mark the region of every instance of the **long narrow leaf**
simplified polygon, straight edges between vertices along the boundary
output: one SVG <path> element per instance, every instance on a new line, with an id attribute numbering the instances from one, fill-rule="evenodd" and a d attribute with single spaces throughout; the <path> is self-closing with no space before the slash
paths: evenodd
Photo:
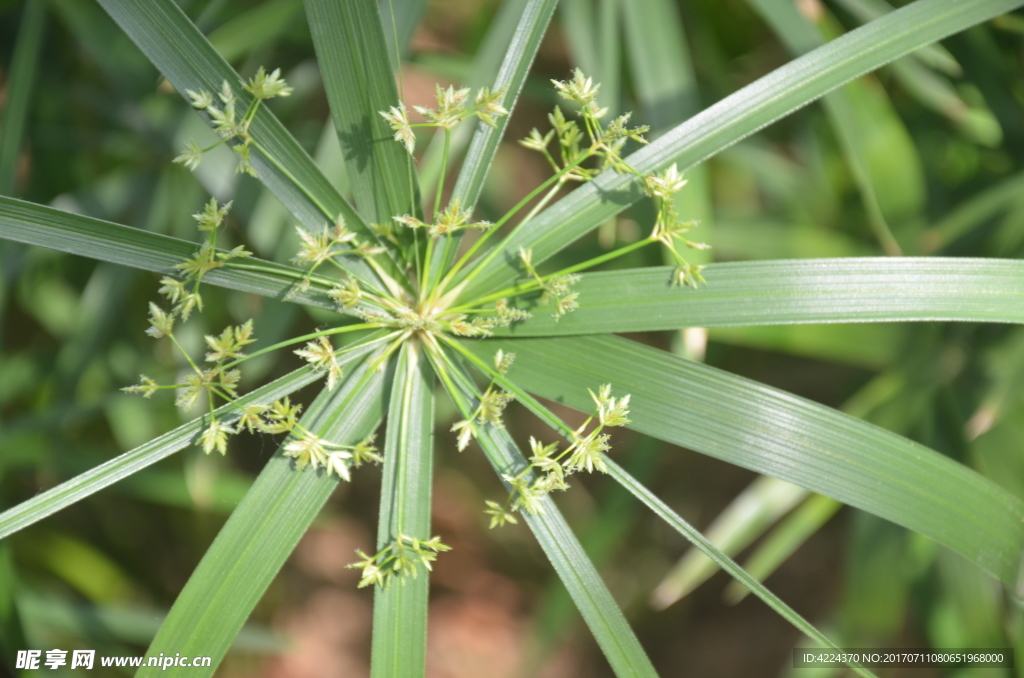
<path id="1" fill-rule="evenodd" d="M 317 515 L 338 484 L 338 479 L 321 471 L 295 469 L 293 462 L 277 450 L 204 556 L 176 601 L 146 655 L 212 656 L 212 666 L 204 668 L 184 667 L 159 668 L 143 667 L 136 675 L 142 678 L 153 676 L 211 676 L 252 611 L 302 535 Z M 386 374 L 367 369 L 370 365 L 364 364 L 333 392 L 323 391 L 300 421 L 303 426 L 336 443 L 353 445 L 377 428 L 387 403 Z"/>
<path id="2" fill-rule="evenodd" d="M 549 339 L 497 340 L 465 343 L 465 347 L 488 360 L 499 347 L 518 356 L 508 377 L 531 392 L 585 411 L 593 407 L 587 390 L 609 382 L 617 393 L 632 394 L 632 429 L 768 475 L 781 478 L 877 515 L 921 533 L 958 552 L 1011 586 L 1017 579 L 1018 563 L 1024 544 L 1024 503 L 972 470 L 912 441 L 834 410 L 760 384 L 617 337 L 576 337 Z"/>
<path id="3" fill-rule="evenodd" d="M 558 0 L 530 0 L 522 16 L 492 89 L 506 88 L 500 103 L 509 111 L 513 111 L 521 90 L 556 6 Z M 458 197 L 464 207 L 472 208 L 478 200 L 485 179 L 507 125 L 508 117 L 497 118 L 495 128 L 480 123 L 472 140 L 454 190 L 453 197 Z"/>
<path id="4" fill-rule="evenodd" d="M 433 392 L 433 375 L 419 347 L 407 342 L 400 356 L 391 393 L 386 440 L 383 483 L 381 495 L 377 547 L 382 548 L 400 535 L 426 540 L 431 538 L 430 530 L 434 403 Z M 375 591 L 371 667 L 371 676 L 378 678 L 423 676 L 425 671 L 429 575 L 419 571 L 414 579 L 405 578 Z"/>
<path id="5" fill-rule="evenodd" d="M 400 144 L 394 141 L 388 123 L 379 115 L 399 102 L 378 5 L 372 0 L 305 0 L 306 13 L 333 119 L 344 155 L 357 209 L 369 223 L 388 223 L 393 216 L 419 213 L 418 198 L 415 191 L 411 157 Z"/>
<path id="6" fill-rule="evenodd" d="M 573 287 L 579 294 L 580 308 L 555 322 L 545 306 L 536 305 L 536 300 L 522 305 L 532 310 L 534 317 L 507 330 L 516 337 L 611 333 L 703 327 L 813 323 L 910 321 L 955 321 L 1024 323 L 1024 262 L 1015 260 L 952 258 L 898 258 L 886 257 L 795 260 L 711 264 L 704 271 L 708 284 L 697 289 L 672 287 L 670 268 L 651 268 L 587 274 Z"/>
<path id="7" fill-rule="evenodd" d="M 675 162 L 683 170 L 717 153 L 772 122 L 818 98 L 842 84 L 919 47 L 1024 4 L 1024 0 L 920 0 L 849 33 L 780 68 L 698 114 L 648 146 L 626 158 L 640 173 L 658 171 Z M 498 288 L 518 274 L 516 253 L 520 247 L 532 249 L 534 264 L 544 260 L 643 196 L 639 182 L 633 175 L 607 172 L 581 187 L 514 232 L 501 246 L 507 257 L 501 255 L 465 289 L 466 298 Z"/>
<path id="8" fill-rule="evenodd" d="M 194 255 L 199 246 L 194 243 L 147 231 L 62 211 L 52 208 L 0 196 L 0 238 L 48 248 L 94 259 L 169 275 L 177 273 L 173 267 Z M 284 298 L 305 273 L 293 267 L 247 257 L 231 267 L 214 268 L 204 276 L 203 281 L 215 285 L 276 298 Z M 294 295 L 294 301 L 329 309 L 337 307 L 326 294 L 328 285 L 314 281 L 309 288 Z"/>
<path id="9" fill-rule="evenodd" d="M 832 642 L 805 619 L 733 561 L 686 521 L 612 460 L 606 459 L 610 475 L 615 479 L 719 566 L 747 588 L 808 637 L 826 647 L 837 648 Z M 852 664 L 851 665 L 860 676 L 875 676 L 872 672 Z"/>
<path id="10" fill-rule="evenodd" d="M 505 90 L 499 102 L 510 114 L 514 109 L 545 32 L 559 0 L 528 0 L 491 91 Z M 470 144 L 452 194 L 452 200 L 459 200 L 465 208 L 472 210 L 479 199 L 487 175 L 507 126 L 509 115 L 496 118 L 494 127 L 479 123 Z M 434 268 L 447 268 L 454 260 L 462 237 L 458 234 L 443 238 L 445 246 L 438 248 L 431 264 Z"/>
<path id="11" fill-rule="evenodd" d="M 525 519 L 566 588 L 618 677 L 656 678 L 657 674 L 636 637 L 595 568 L 553 501 L 548 496 L 539 500 L 543 511 L 536 515 L 524 515 Z M 527 461 L 505 429 L 482 423 L 476 439 L 500 477 L 517 475 L 527 467 Z M 444 377 L 445 385 L 463 416 L 470 418 L 479 401 L 479 394 L 466 374 L 460 370 Z"/>

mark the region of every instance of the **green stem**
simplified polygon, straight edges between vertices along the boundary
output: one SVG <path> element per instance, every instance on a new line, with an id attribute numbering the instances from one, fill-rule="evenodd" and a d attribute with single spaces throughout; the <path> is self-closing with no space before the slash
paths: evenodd
<path id="1" fill-rule="evenodd" d="M 545 282 L 557 276 L 575 273 L 620 257 L 657 241 L 651 238 L 645 238 L 632 244 L 542 277 L 541 281 Z M 450 312 L 465 312 L 466 308 L 471 308 L 507 297 L 514 296 L 538 289 L 542 286 L 535 279 L 493 293 L 456 307 L 449 309 Z"/>
<path id="2" fill-rule="evenodd" d="M 487 240 L 494 233 L 499 229 L 514 215 L 543 191 L 556 182 L 558 182 L 571 171 L 593 155 L 593 150 L 588 150 L 573 162 L 548 179 L 532 191 L 520 201 L 473 244 L 473 245 L 460 259 L 439 285 L 439 289 L 443 292 L 451 282 L 454 277 Z M 533 212 L 520 222 L 520 226 L 534 216 Z M 485 263 L 489 263 L 497 250 L 493 250 Z"/>
<path id="3" fill-rule="evenodd" d="M 451 134 L 449 129 L 444 128 L 444 144 L 442 158 L 441 174 L 436 187 L 434 208 L 433 213 L 433 219 L 435 223 L 437 222 L 442 198 L 444 185 L 446 180 L 446 173 L 449 159 Z"/>
<path id="4" fill-rule="evenodd" d="M 454 340 L 444 335 L 440 335 L 441 339 L 473 364 L 487 376 L 497 383 L 504 389 L 516 396 L 517 400 L 552 428 L 559 431 L 570 441 L 575 440 L 575 431 L 513 382 Z"/>
<path id="5" fill-rule="evenodd" d="M 176 339 L 173 334 L 166 335 L 169 337 L 175 346 L 184 357 L 188 363 L 199 376 L 202 377 L 203 373 L 193 361 L 186 351 L 184 350 Z"/>
<path id="6" fill-rule="evenodd" d="M 246 361 L 282 348 L 306 341 L 313 340 L 322 337 L 363 330 L 380 328 L 380 325 L 371 323 L 361 323 L 328 329 L 297 337 L 269 346 L 224 365 L 222 369 L 230 369 Z"/>

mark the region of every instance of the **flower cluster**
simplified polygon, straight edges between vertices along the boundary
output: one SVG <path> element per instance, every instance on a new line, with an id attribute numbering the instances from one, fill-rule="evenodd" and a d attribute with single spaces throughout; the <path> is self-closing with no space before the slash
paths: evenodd
<path id="1" fill-rule="evenodd" d="M 496 383 L 493 379 L 480 398 L 476 410 L 466 419 L 456 422 L 450 430 L 458 433 L 457 446 L 460 452 L 464 451 L 472 440 L 478 435 L 478 426 L 486 423 L 498 428 L 504 428 L 502 414 L 505 408 L 514 398 L 512 394 L 505 391 L 496 389 Z M 499 349 L 494 358 L 494 369 L 498 375 L 504 376 L 515 360 L 515 353 L 506 353 Z"/>
<path id="2" fill-rule="evenodd" d="M 708 244 L 695 242 L 683 237 L 688 231 L 697 226 L 697 222 L 680 220 L 673 196 L 687 183 L 674 164 L 660 174 L 645 177 L 645 190 L 657 203 L 657 217 L 650 239 L 659 241 L 669 249 L 676 263 L 673 279 L 673 285 L 687 285 L 694 288 L 705 281 L 701 273 L 704 267 L 690 263 L 676 250 L 676 240 L 693 249 L 708 249 Z"/>
<path id="3" fill-rule="evenodd" d="M 174 162 L 180 163 L 193 170 L 199 166 L 203 154 L 224 143 L 232 141 L 231 148 L 240 158 L 235 172 L 245 172 L 255 176 L 255 171 L 251 163 L 250 149 L 256 143 L 248 131 L 261 102 L 268 99 L 289 96 L 293 90 L 280 75 L 280 68 L 268 75 L 261 66 L 256 73 L 243 87 L 253 97 L 241 117 L 237 116 L 238 100 L 230 84 L 225 80 L 216 96 L 205 90 L 186 92 L 194 108 L 207 113 L 221 141 L 207 148 L 202 148 L 193 140 L 189 141 L 184 151 L 175 158 Z"/>
<path id="4" fill-rule="evenodd" d="M 301 406 L 284 397 L 270 403 L 239 395 L 240 365 L 257 355 L 288 347 L 334 390 L 342 380 L 345 352 L 381 344 L 366 369 L 379 370 L 406 341 L 418 340 L 452 394 L 447 348 L 462 350 L 453 337 L 489 337 L 496 329 L 527 320 L 531 314 L 512 302 L 519 296 L 540 293 L 540 304 L 551 306 L 555 321 L 578 307 L 577 272 L 657 241 L 670 249 L 678 264 L 673 280 L 693 287 L 701 281 L 700 269 L 681 258 L 676 246 L 704 247 L 683 237 L 694 223 L 680 221 L 673 197 L 686 183 L 674 165 L 660 174 L 641 174 L 622 157 L 627 142 L 644 144 L 647 127 L 629 127 L 629 113 L 603 123 L 609 111 L 598 102 L 599 86 L 577 69 L 570 81 L 553 81 L 558 94 L 578 113 L 572 120 L 557 105 L 548 117 L 553 129 L 543 135 L 535 128 L 521 144 L 544 155 L 555 173 L 495 223 L 474 219 L 471 206 L 456 198 L 442 205 L 452 128 L 472 116 L 493 127 L 507 112 L 502 103 L 504 90 L 480 89 L 473 99 L 468 88 L 436 87 L 436 107 L 414 107 L 426 122 L 410 124 L 404 103 L 381 113 L 410 155 L 415 151 L 415 127 L 436 128 L 444 136 L 444 158 L 429 222 L 422 205 L 410 204 L 407 213 L 368 226 L 378 238 L 366 242 L 339 215 L 323 214 L 323 228 L 311 230 L 296 225 L 299 247 L 291 261 L 304 270 L 293 271 L 286 301 L 305 295 L 314 283 L 332 299 L 338 312 L 362 320 L 325 328 L 246 354 L 254 339 L 252 320 L 206 337 L 205 361 L 201 368 L 174 339 L 175 324 L 204 307 L 199 285 L 210 270 L 226 266 L 266 272 L 265 263 L 232 261 L 250 254 L 240 247 L 226 252 L 217 248 L 217 236 L 232 206 L 212 200 L 194 217 L 206 239 L 192 257 L 175 266 L 180 275 L 163 277 L 159 293 L 170 302 L 170 310 L 151 303 L 149 335 L 171 340 L 192 368 L 177 384 L 163 384 L 143 375 L 139 384 L 123 389 L 149 398 L 162 389 L 176 389 L 178 406 L 191 410 L 203 397 L 210 408 L 196 441 L 205 452 L 225 454 L 230 436 L 244 432 L 288 435 L 281 448 L 297 469 L 316 469 L 345 480 L 364 463 L 383 463 L 371 435 L 357 444 L 339 444 L 300 423 Z M 582 264 L 541 276 L 530 249 L 518 250 L 524 278 L 509 288 L 473 299 L 462 299 L 473 278 L 485 270 L 504 248 L 479 249 L 521 209 L 533 204 L 520 225 L 536 216 L 568 182 L 587 182 L 606 169 L 636 176 L 658 207 L 658 218 L 649 238 Z M 629 396 L 613 398 L 609 384 L 591 393 L 596 410 L 575 430 L 557 421 L 569 445 L 530 440 L 529 464 L 521 473 L 503 476 L 511 491 L 505 503 L 486 502 L 492 528 L 517 521 L 517 512 L 539 513 L 547 494 L 568 488 L 567 477 L 580 472 L 607 472 L 604 455 L 611 445 L 606 428 L 628 425 Z M 238 170 L 252 173 L 251 148 L 273 165 L 280 165 L 249 131 L 262 101 L 292 93 L 277 69 L 269 74 L 262 68 L 243 87 L 252 96 L 244 111 L 228 82 L 216 93 L 187 91 L 193 107 L 209 116 L 222 143 L 229 143 L 240 158 Z M 472 358 L 491 381 L 473 404 L 457 403 L 465 417 L 452 426 L 460 453 L 485 429 L 504 428 L 503 411 L 517 396 L 529 405 L 532 399 L 506 377 L 515 355 L 498 350 L 491 365 Z M 372 556 L 360 552 L 361 586 L 387 586 L 396 576 L 415 575 L 421 566 L 429 570 L 438 553 L 449 549 L 436 537 L 426 540 L 399 534 Z M 337 349 L 332 338 L 335 334 L 377 330 L 365 340 Z M 205 151 L 192 141 L 176 160 L 194 170 Z M 481 234 L 456 261 L 458 242 L 450 236 L 473 229 Z M 358 257 L 366 264 L 355 278 L 345 257 Z M 437 261 L 456 262 L 444 270 L 434 270 Z M 228 405 L 215 410 L 217 400 Z"/>
<path id="5" fill-rule="evenodd" d="M 436 127 L 449 131 L 465 119 L 475 116 L 482 122 L 492 127 L 496 127 L 496 118 L 505 116 L 509 113 L 500 102 L 505 92 L 504 87 L 492 92 L 488 87 L 481 88 L 476 95 L 473 105 L 469 106 L 470 88 L 455 89 L 453 85 L 446 89 L 436 84 L 435 91 L 436 108 L 417 106 L 412 107 L 428 122 L 414 124 L 409 122 L 407 110 L 403 103 L 391 107 L 388 111 L 380 113 L 389 124 L 394 132 L 394 139 L 402 144 L 411 156 L 415 149 L 416 141 L 413 127 Z"/>
<path id="6" fill-rule="evenodd" d="M 579 428 L 570 431 L 570 445 L 561 451 L 557 443 L 543 444 L 531 435 L 530 442 L 531 449 L 530 464 L 523 471 L 515 475 L 504 474 L 503 478 L 512 490 L 504 505 L 487 500 L 485 513 L 491 516 L 490 527 L 494 528 L 509 523 L 516 523 L 515 511 L 536 514 L 543 511 L 542 499 L 551 492 L 568 490 L 567 477 L 580 471 L 608 473 L 603 456 L 610 448 L 610 436 L 603 431 L 607 427 L 625 426 L 631 422 L 628 418 L 630 395 L 616 398 L 611 395 L 611 385 L 605 384 L 596 393 L 589 391 L 597 409 Z M 596 418 L 598 424 L 587 433 L 587 429 Z"/>
<path id="7" fill-rule="evenodd" d="M 536 284 L 543 292 L 541 299 L 542 304 L 554 303 L 554 309 L 552 316 L 556 322 L 564 315 L 578 308 L 578 293 L 571 291 L 571 287 L 581 278 L 574 274 L 555 274 L 541 278 L 532 264 L 532 250 L 520 248 L 519 253 L 519 259 L 525 270 L 534 280 Z"/>
<path id="8" fill-rule="evenodd" d="M 316 469 L 323 468 L 328 474 L 332 474 L 346 481 L 351 481 L 350 467 L 358 468 L 365 463 L 382 463 L 383 459 L 377 453 L 377 449 L 374 445 L 375 433 L 355 445 L 343 445 L 334 443 L 297 425 L 293 439 L 284 445 L 284 455 L 293 458 L 297 469 L 302 470 L 308 466 Z"/>
<path id="9" fill-rule="evenodd" d="M 382 547 L 378 552 L 371 556 L 360 550 L 356 551 L 361 560 L 346 567 L 362 570 L 359 588 L 375 585 L 385 588 L 397 577 L 410 576 L 416 579 L 420 566 L 430 571 L 438 553 L 450 550 L 450 547 L 442 543 L 439 537 L 424 540 L 398 533 L 393 540 Z"/>

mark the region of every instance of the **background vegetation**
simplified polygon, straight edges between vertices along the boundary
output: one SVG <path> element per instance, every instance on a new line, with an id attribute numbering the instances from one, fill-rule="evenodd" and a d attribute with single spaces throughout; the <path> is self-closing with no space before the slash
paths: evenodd
<path id="1" fill-rule="evenodd" d="M 1018 10 L 895 63 L 786 118 L 692 171 L 684 203 L 716 261 L 904 254 L 1020 258 L 1024 251 L 1024 18 Z M 0 193 L 193 241 L 192 215 L 210 194 L 235 203 L 229 228 L 260 257 L 284 261 L 296 250 L 290 215 L 255 179 L 233 173 L 232 153 L 211 156 L 195 175 L 169 162 L 186 140 L 209 132 L 98 5 L 84 0 L 0 1 Z M 1021 610 L 993 579 L 959 557 L 900 527 L 704 456 L 626 432 L 616 446 L 625 465 L 684 517 L 714 533 L 730 552 L 785 560 L 768 581 L 781 597 L 846 646 L 1024 647 Z M 146 306 L 158 286 L 156 275 L 3 241 L 0 262 L 0 508 L 8 507 L 182 423 L 170 400 L 141 401 L 116 390 L 171 359 L 144 335 Z M 226 459 L 189 448 L 0 543 L 0 645 L 11 647 L 88 647 L 106 654 L 140 654 L 218 530 L 276 447 L 270 439 L 238 439 Z M 860 416 L 966 463 L 1024 499 L 1024 334 L 1017 326 L 920 323 L 857 325 L 796 325 L 645 334 L 635 338 Z M 769 0 L 564 0 L 541 49 L 480 202 L 483 218 L 499 216 L 548 175 L 541 159 L 515 144 L 557 103 L 548 78 L 565 79 L 577 64 L 601 81 L 603 99 L 659 132 L 881 10 L 869 0 L 800 0 L 792 17 Z M 428 669 L 435 676 L 593 676 L 611 673 L 531 536 L 522 525 L 488 533 L 480 506 L 501 489 L 482 456 L 457 453 L 443 422 L 457 419 L 454 409 L 440 412 L 433 525 L 454 550 L 439 560 L 433 580 Z M 605 477 L 579 478 L 560 503 L 663 676 L 784 675 L 798 633 L 757 600 L 739 598 L 725 578 L 693 560 L 677 563 L 687 545 Z M 372 549 L 379 484 L 371 471 L 336 493 L 260 604 L 219 673 L 226 676 L 364 675 L 368 668 L 371 594 L 355 589 L 353 548 Z M 348 185 L 300 0 L 191 0 L 180 4 L 243 76 L 263 65 L 282 68 L 296 94 L 271 107 L 342 192 Z M 435 82 L 481 84 L 491 80 L 524 2 L 394 0 L 406 103 L 429 104 Z M 327 316 L 263 298 L 209 289 L 207 317 L 256 320 L 266 343 L 316 328 Z M 567 264 L 648 233 L 654 215 L 637 206 L 572 246 Z M 266 381 L 300 365 L 291 356 L 250 369 L 249 379 Z M 537 424 L 513 405 L 509 425 L 523 440 Z M 635 258 L 622 266 L 661 263 L 650 247 Z M 430 186 L 432 148 L 420 165 Z M 194 326 L 192 341 L 221 328 Z"/>

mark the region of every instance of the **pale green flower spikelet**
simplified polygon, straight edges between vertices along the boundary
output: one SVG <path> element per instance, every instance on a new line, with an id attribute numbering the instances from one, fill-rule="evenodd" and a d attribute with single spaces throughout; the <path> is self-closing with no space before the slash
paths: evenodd
<path id="1" fill-rule="evenodd" d="M 407 111 L 403 103 L 398 106 L 393 106 L 386 112 L 381 112 L 381 116 L 390 124 L 394 133 L 394 139 L 403 145 L 411 156 L 415 149 L 416 139 L 408 119 Z"/>
<path id="2" fill-rule="evenodd" d="M 450 132 L 456 125 L 469 117 L 476 116 L 481 122 L 495 128 L 497 124 L 496 118 L 507 116 L 508 112 L 500 102 L 505 93 L 504 87 L 492 92 L 488 87 L 481 88 L 477 93 L 473 106 L 467 106 L 470 89 L 451 86 L 447 88 L 436 85 L 435 90 L 436 108 L 417 106 L 412 107 L 427 121 L 416 126 L 436 127 Z M 402 144 L 410 156 L 415 152 L 416 140 L 405 103 L 399 102 L 398 106 L 393 106 L 387 111 L 381 111 L 380 115 L 387 121 L 394 133 L 394 140 Z"/>
<path id="3" fill-rule="evenodd" d="M 359 588 L 376 585 L 386 589 L 397 576 L 400 580 L 406 576 L 416 578 L 421 567 L 428 571 L 432 570 L 432 564 L 440 552 L 449 551 L 450 547 L 442 543 L 439 537 L 423 540 L 402 534 L 398 534 L 378 552 L 371 556 L 360 550 L 355 551 L 361 560 L 346 567 L 362 570 Z"/>
<path id="4" fill-rule="evenodd" d="M 585 76 L 581 69 L 575 68 L 573 80 L 567 81 L 552 80 L 558 94 L 564 98 L 576 103 L 591 117 L 599 119 L 607 115 L 608 109 L 600 107 L 596 100 L 600 85 L 593 83 L 592 78 Z"/>
<path id="5" fill-rule="evenodd" d="M 203 150 L 195 140 L 189 140 L 186 144 L 184 149 L 173 159 L 173 162 L 184 165 L 189 170 L 194 171 L 201 163 Z"/>
<path id="6" fill-rule="evenodd" d="M 543 278 L 538 274 L 532 263 L 532 250 L 520 248 L 519 253 L 519 259 L 528 275 L 532 276 L 543 293 L 541 299 L 541 304 L 554 304 L 554 309 L 552 316 L 556 322 L 564 315 L 578 308 L 578 293 L 570 291 L 572 286 L 581 278 L 574 274 L 555 275 Z"/>
<path id="7" fill-rule="evenodd" d="M 306 344 L 304 348 L 295 350 L 294 353 L 308 362 L 317 372 L 325 372 L 328 378 L 327 389 L 332 391 L 343 374 L 342 369 L 337 359 L 334 348 L 329 338 L 323 335 L 317 339 Z"/>
<path id="8" fill-rule="evenodd" d="M 271 74 L 267 75 L 265 71 L 264 67 L 260 66 L 255 74 L 243 88 L 249 91 L 255 98 L 263 100 L 278 97 L 285 97 L 290 96 L 293 92 L 293 88 L 287 85 L 284 79 L 280 77 L 281 72 L 279 68 L 274 70 Z"/>
<path id="9" fill-rule="evenodd" d="M 437 84 L 435 87 L 436 109 L 414 105 L 414 110 L 425 118 L 429 123 L 442 128 L 450 130 L 461 121 L 470 92 L 469 88 L 456 89 L 452 85 L 446 89 Z"/>
<path id="10" fill-rule="evenodd" d="M 293 405 L 287 396 L 272 403 L 263 413 L 263 424 L 258 426 L 263 432 L 273 434 L 288 433 L 295 429 L 302 409 L 301 404 Z"/>
<path id="11" fill-rule="evenodd" d="M 355 307 L 359 302 L 361 298 L 361 289 L 357 281 L 350 277 L 346 277 L 341 283 L 336 285 L 330 290 L 328 294 L 336 303 L 340 310 L 346 311 Z"/>
<path id="12" fill-rule="evenodd" d="M 214 451 L 218 452 L 222 455 L 226 455 L 227 449 L 228 435 L 236 433 L 237 431 L 220 420 L 216 419 L 212 419 L 209 425 L 203 432 L 200 437 L 204 453 L 210 454 Z"/>
<path id="13" fill-rule="evenodd" d="M 149 305 L 150 311 L 150 326 L 145 332 L 154 338 L 160 338 L 169 336 L 173 333 L 174 319 L 173 313 L 168 313 L 151 301 Z"/>
<path id="14" fill-rule="evenodd" d="M 491 529 L 509 524 L 517 524 L 518 520 L 515 515 L 503 506 L 492 500 L 485 501 L 487 508 L 484 513 L 491 516 L 489 527 Z"/>
<path id="15" fill-rule="evenodd" d="M 302 469 L 308 466 L 315 468 L 325 467 L 328 459 L 328 450 L 333 449 L 330 442 L 308 431 L 302 430 L 297 433 L 296 437 L 285 444 L 284 449 L 284 455 L 295 459 L 296 468 Z"/>
<path id="16" fill-rule="evenodd" d="M 242 358 L 244 354 L 241 349 L 256 340 L 252 338 L 253 326 L 252 319 L 240 326 L 228 327 L 218 336 L 206 335 L 205 340 L 211 351 L 205 357 L 207 362 L 219 363 L 226 360 Z"/>
<path id="17" fill-rule="evenodd" d="M 493 128 L 497 127 L 496 117 L 504 117 L 508 115 L 508 110 L 499 102 L 505 91 L 504 87 L 492 93 L 489 87 L 483 87 L 478 92 L 474 102 L 475 109 L 478 109 L 476 114 L 480 121 Z"/>
<path id="18" fill-rule="evenodd" d="M 135 394 L 139 394 L 148 399 L 152 397 L 156 393 L 159 388 L 159 384 L 155 381 L 145 375 L 140 375 L 140 382 L 136 385 L 121 388 L 120 390 L 126 393 Z"/>

